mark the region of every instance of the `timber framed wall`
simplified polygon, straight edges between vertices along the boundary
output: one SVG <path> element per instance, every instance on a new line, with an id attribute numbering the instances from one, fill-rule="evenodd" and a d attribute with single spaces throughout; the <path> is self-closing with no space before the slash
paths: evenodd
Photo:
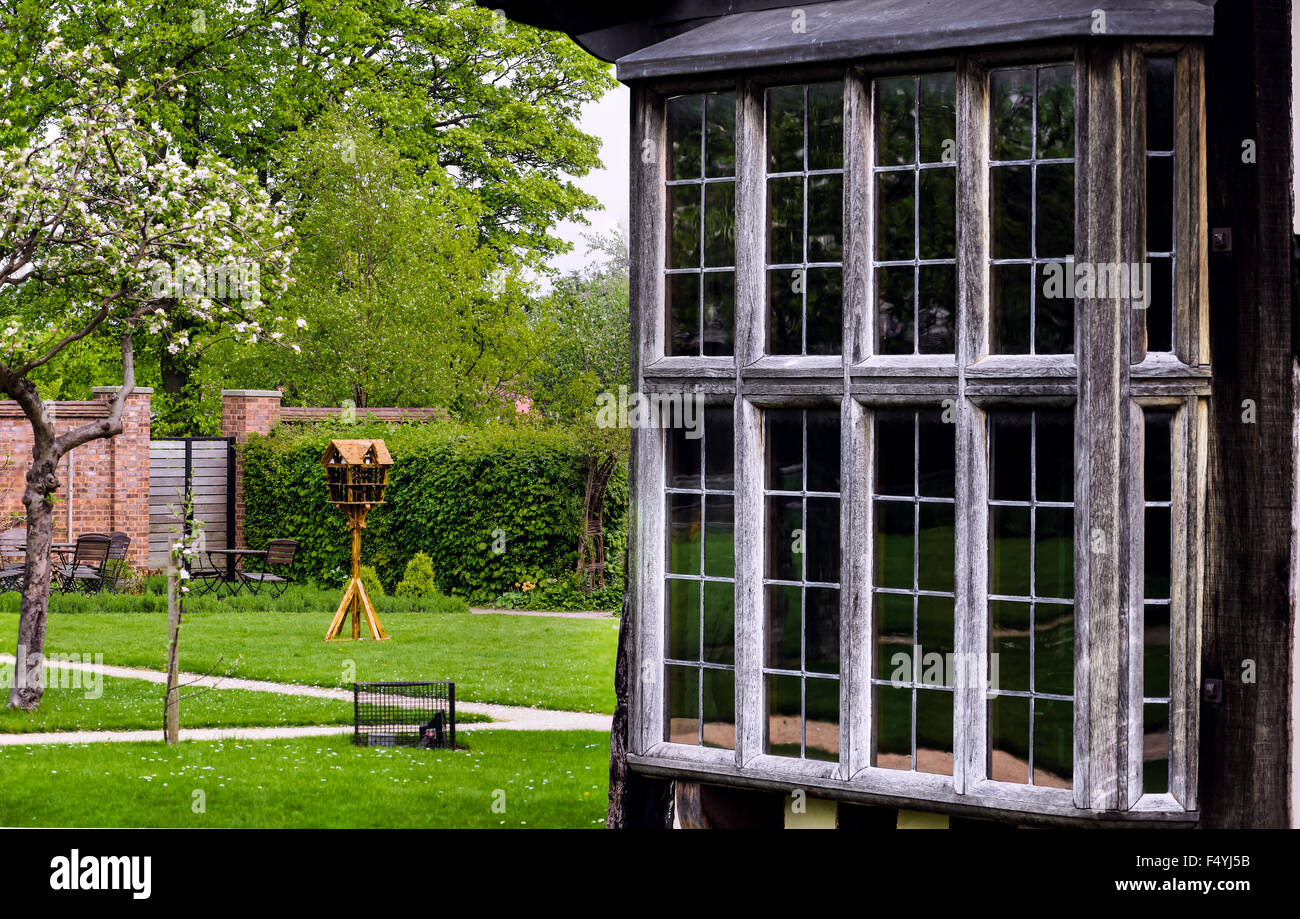
<path id="1" fill-rule="evenodd" d="M 1291 93 L 1290 5 L 1282 0 L 1236 0 L 1217 4 L 1214 36 L 1206 50 L 1208 227 L 1231 230 L 1230 250 L 1212 244 L 1208 267 L 1210 347 L 1215 370 L 1210 403 L 1204 619 L 1202 625 L 1202 680 L 1222 679 L 1221 703 L 1202 697 L 1200 792 L 1203 825 L 1215 827 L 1283 827 L 1289 824 L 1291 694 L 1295 607 L 1292 585 L 1292 510 L 1296 501 L 1292 438 L 1296 407 L 1291 376 L 1298 356 L 1296 306 L 1292 296 Z M 1256 162 L 1245 162 L 1243 143 L 1255 141 Z"/>

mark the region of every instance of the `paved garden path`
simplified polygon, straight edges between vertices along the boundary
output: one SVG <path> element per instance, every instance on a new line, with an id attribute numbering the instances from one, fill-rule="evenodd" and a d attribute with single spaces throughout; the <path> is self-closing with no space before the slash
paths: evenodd
<path id="1" fill-rule="evenodd" d="M 549 710 L 485 703 L 457 702 L 458 711 L 490 717 L 493 721 L 457 724 L 457 731 L 492 730 L 589 730 L 609 732 L 613 717 L 607 714 Z M 227 689 L 235 689 L 347 701 L 353 701 L 352 691 L 345 689 L 206 675 L 181 672 L 180 685 Z M 279 737 L 317 736 L 352 732 L 353 728 L 347 724 L 299 727 L 181 729 L 181 739 L 208 740 L 233 739 L 267 739 Z M 139 731 L 79 731 L 21 734 L 0 734 L 0 746 L 45 743 L 88 743 L 157 740 L 160 732 L 156 730 Z M 96 672 L 109 677 L 137 679 L 165 685 L 166 673 L 149 669 L 52 660 L 45 663 L 47 667 Z M 15 658 L 10 654 L 0 654 L 0 664 L 15 664 Z"/>

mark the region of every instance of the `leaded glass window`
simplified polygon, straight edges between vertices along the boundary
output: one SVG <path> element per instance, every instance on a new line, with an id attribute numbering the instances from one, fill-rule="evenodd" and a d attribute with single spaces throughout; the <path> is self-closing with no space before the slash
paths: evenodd
<path id="1" fill-rule="evenodd" d="M 1074 351 L 1073 300 L 1048 286 L 1045 265 L 1074 258 L 1075 204 L 1073 65 L 1063 64 L 993 70 L 989 77 L 990 133 L 990 284 L 993 354 L 1056 354 Z"/>
<path id="2" fill-rule="evenodd" d="M 843 218 L 843 91 L 839 83 L 772 88 L 766 92 L 767 134 L 767 349 L 770 354 L 834 355 L 841 351 Z"/>
<path id="3" fill-rule="evenodd" d="M 1064 411 L 1010 411 L 990 414 L 989 426 L 989 649 L 996 679 L 990 681 L 989 776 L 995 780 L 1070 788 L 1072 779 L 1075 609 L 1074 605 L 1073 412 Z"/>
<path id="4" fill-rule="evenodd" d="M 679 83 L 659 98 L 668 146 L 648 187 L 663 191 L 666 239 L 642 239 L 642 265 L 667 265 L 656 317 L 641 316 L 638 385 L 659 393 L 703 395 L 709 402 L 701 438 L 676 430 L 633 433 L 641 515 L 630 540 L 638 558 L 639 717 L 634 754 L 702 781 L 778 780 L 795 787 L 1065 815 L 1075 810 L 1169 814 L 1195 810 L 1195 726 L 1196 570 L 1205 456 L 1199 425 L 1210 367 L 1180 363 L 1205 351 L 1203 331 L 1191 320 L 1204 305 L 1175 299 L 1205 290 L 1175 278 L 1195 271 L 1206 250 L 1173 202 L 1198 208 L 1194 146 L 1186 107 L 1202 65 L 1196 52 L 1133 47 L 1110 59 L 1099 45 L 1068 57 L 966 56 L 808 74 L 755 74 L 684 96 Z M 1127 322 L 1135 298 L 1082 287 L 1083 252 L 1150 265 L 1152 302 L 1142 321 Z M 1147 109 L 1083 105 L 1108 93 L 1112 78 Z M 1110 131 L 1105 157 L 1083 146 Z"/>
<path id="5" fill-rule="evenodd" d="M 956 125 L 955 74 L 948 73 L 878 79 L 874 87 L 875 127 L 875 272 L 876 354 L 953 354 L 956 317 Z"/>
<path id="6" fill-rule="evenodd" d="M 1146 171 L 1145 246 L 1147 263 L 1150 268 L 1149 300 L 1145 308 L 1146 352 L 1168 352 L 1173 350 L 1174 281 L 1177 215 L 1175 209 L 1175 59 L 1159 56 L 1146 59 L 1145 167 Z"/>
<path id="7" fill-rule="evenodd" d="M 698 439 L 683 427 L 669 431 L 666 443 L 666 518 L 668 525 L 666 576 L 666 736 L 671 742 L 734 748 L 735 715 L 734 708 L 735 632 L 734 607 L 734 479 L 731 408 L 708 407 Z"/>
<path id="8" fill-rule="evenodd" d="M 840 497 L 839 414 L 835 410 L 772 409 L 765 413 L 766 574 L 765 581 L 766 629 L 764 667 L 767 708 L 766 750 L 774 754 L 836 760 L 839 752 Z"/>
<path id="9" fill-rule="evenodd" d="M 872 581 L 875 629 L 874 696 L 876 707 L 874 766 L 953 775 L 954 626 L 955 496 L 956 459 L 953 424 L 944 423 L 938 406 L 922 411 L 881 411 L 874 413 L 874 484 L 872 495 L 874 574 Z"/>
<path id="10" fill-rule="evenodd" d="M 734 93 L 720 92 L 672 97 L 666 102 L 668 143 L 666 300 L 668 321 L 667 353 L 673 355 L 731 355 L 734 341 L 735 181 Z"/>
<path id="11" fill-rule="evenodd" d="M 1142 577 L 1142 787 L 1145 794 L 1162 794 L 1169 792 L 1170 740 L 1171 653 L 1172 487 L 1174 474 L 1172 458 L 1173 411 L 1152 409 L 1143 412 Z"/>

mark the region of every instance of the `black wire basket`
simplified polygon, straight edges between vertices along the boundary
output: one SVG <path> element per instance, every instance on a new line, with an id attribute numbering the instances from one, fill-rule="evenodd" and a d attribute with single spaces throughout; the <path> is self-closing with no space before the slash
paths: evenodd
<path id="1" fill-rule="evenodd" d="M 450 681 L 400 681 L 396 682 L 354 682 L 354 744 L 362 746 L 409 746 L 455 750 L 455 683 Z"/>

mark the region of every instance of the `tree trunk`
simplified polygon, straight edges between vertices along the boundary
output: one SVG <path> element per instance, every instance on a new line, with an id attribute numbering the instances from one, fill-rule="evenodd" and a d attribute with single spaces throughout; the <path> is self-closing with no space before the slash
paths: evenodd
<path id="1" fill-rule="evenodd" d="M 181 621 L 181 597 L 179 576 L 174 562 L 168 574 L 168 635 L 167 678 L 164 713 L 164 725 L 165 743 L 174 744 L 179 741 L 179 657 L 178 650 Z"/>
<path id="2" fill-rule="evenodd" d="M 582 588 L 587 594 L 606 586 L 605 568 L 606 562 L 603 528 L 604 503 L 611 475 L 618 457 L 611 453 L 602 458 L 593 456 L 589 461 L 586 487 L 584 492 L 582 530 L 579 536 L 577 574 L 582 583 Z"/>
<path id="3" fill-rule="evenodd" d="M 123 431 L 122 415 L 127 396 L 134 390 L 135 380 L 132 332 L 128 330 L 121 334 L 123 385 L 110 401 L 108 417 L 90 421 L 56 436 L 53 410 L 42 401 L 35 384 L 24 376 L 34 365 L 29 365 L 16 374 L 0 362 L 0 391 L 6 392 L 20 405 L 32 428 L 33 436 L 32 462 L 27 474 L 23 502 L 27 511 L 27 547 L 24 569 L 25 582 L 21 604 L 17 646 L 18 672 L 9 696 L 8 707 L 32 711 L 38 708 L 43 692 L 43 668 L 45 636 L 51 578 L 51 552 L 53 525 L 53 497 L 61 484 L 57 475 L 57 465 L 63 455 L 92 440 L 115 437 Z"/>
<path id="4" fill-rule="evenodd" d="M 33 462 L 28 474 L 23 499 L 27 512 L 27 546 L 16 655 L 18 665 L 8 701 L 8 707 L 32 711 L 38 708 L 43 691 L 43 667 L 46 624 L 52 570 L 51 559 L 53 508 L 50 498 L 60 485 L 56 472 L 59 455 L 48 445 L 51 438 L 37 434 Z"/>

